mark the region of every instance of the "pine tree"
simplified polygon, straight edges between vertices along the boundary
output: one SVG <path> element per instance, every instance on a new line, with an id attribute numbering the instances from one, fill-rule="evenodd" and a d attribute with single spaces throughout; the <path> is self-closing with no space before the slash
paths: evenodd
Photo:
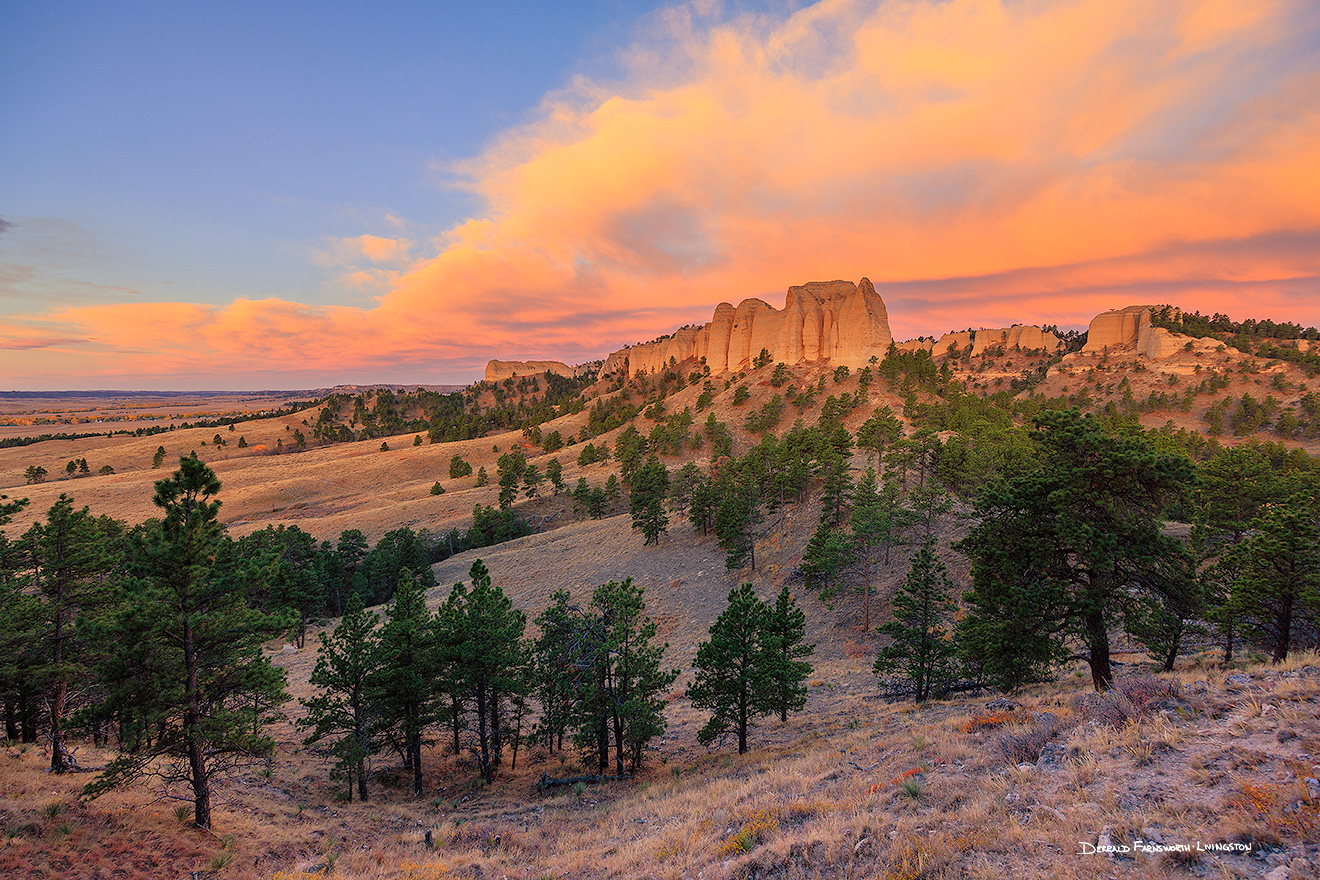
<path id="1" fill-rule="evenodd" d="M 823 517 L 804 551 L 799 570 L 805 584 L 811 588 L 820 590 L 822 597 L 828 598 L 835 594 L 839 588 L 843 573 L 852 560 L 852 545 L 846 532 L 840 528 L 832 527 Z"/>
<path id="2" fill-rule="evenodd" d="M 959 624 L 958 641 L 1001 688 L 1010 689 L 1046 673 L 1051 664 L 1068 655 L 1073 640 L 1083 644 L 1097 691 L 1112 685 L 1109 632 L 1133 594 L 1146 591 L 1152 568 L 1178 544 L 1159 528 L 1165 509 L 1193 479 L 1192 465 L 1184 456 L 1158 450 L 1143 435 L 1112 435 L 1093 417 L 1074 411 L 1049 411 L 1037 418 L 1032 437 L 1040 453 L 1039 464 L 1029 472 L 988 488 L 976 505 L 983 519 L 958 546 L 971 557 L 973 586 L 966 599 L 972 610 Z"/>
<path id="3" fill-rule="evenodd" d="M 462 627 L 463 640 L 459 647 L 462 680 L 476 717 L 478 757 L 483 778 L 490 783 L 502 761 L 502 752 L 506 737 L 506 702 L 526 696 L 531 689 L 530 648 L 523 638 L 527 618 L 492 581 L 489 572 L 481 560 L 475 560 L 470 572 L 472 588 L 466 597 Z"/>
<path id="4" fill-rule="evenodd" d="M 421 796 L 423 789 L 423 772 L 421 756 L 424 733 L 435 719 L 431 681 L 436 664 L 435 633 L 426 607 L 424 590 L 409 570 L 404 569 L 400 574 L 399 582 L 379 635 L 378 662 L 369 687 L 372 712 L 379 717 L 382 732 L 393 741 L 412 771 L 412 788 L 414 796 Z"/>
<path id="5" fill-rule="evenodd" d="M 597 588 L 593 595 L 592 608 L 601 621 L 604 638 L 602 656 L 609 717 L 614 739 L 616 771 L 620 775 L 637 770 L 648 743 L 666 730 L 663 693 L 678 678 L 679 670 L 663 670 L 661 664 L 667 645 L 652 644 L 657 631 L 656 623 L 645 614 L 643 588 L 627 578 L 621 582 L 610 582 Z"/>
<path id="6" fill-rule="evenodd" d="M 21 566 L 19 545 L 8 540 L 4 532 L 0 530 L 0 695 L 4 708 L 6 738 L 15 741 L 33 742 L 36 738 L 35 720 L 38 696 L 32 684 L 31 670 L 40 660 L 40 600 L 25 589 L 26 583 L 18 577 Z M 0 494 L 0 526 L 4 525 L 28 504 L 27 498 L 8 503 L 8 496 Z"/>
<path id="7" fill-rule="evenodd" d="M 1268 648 L 1274 663 L 1285 661 L 1301 622 L 1313 627 L 1320 623 L 1320 519 L 1320 503 L 1314 494 L 1292 496 L 1286 503 L 1271 507 L 1267 513 L 1252 522 L 1252 535 L 1242 543 L 1240 570 L 1233 587 L 1235 605 L 1242 613 L 1244 635 Z"/>
<path id="8" fill-rule="evenodd" d="M 564 490 L 562 463 L 558 458 L 552 458 L 546 464 L 546 478 L 550 481 L 552 488 L 552 493 L 556 496 Z"/>
<path id="9" fill-rule="evenodd" d="M 745 583 L 730 593 L 727 607 L 709 630 L 710 639 L 699 646 L 695 660 L 696 678 L 686 693 L 694 708 L 711 710 L 711 717 L 698 733 L 699 742 L 708 744 L 730 735 L 737 736 L 739 755 L 746 752 L 749 726 L 757 715 L 764 713 L 774 697 L 762 665 L 761 634 L 768 609 L 756 596 L 751 584 Z"/>
<path id="10" fill-rule="evenodd" d="M 42 600 L 41 611 L 44 647 L 42 664 L 34 671 L 34 680 L 45 694 L 48 711 L 47 733 L 51 752 L 51 772 L 61 773 L 73 769 L 75 765 L 65 746 L 65 733 L 71 690 L 90 677 L 90 649 L 77 616 L 93 614 L 106 600 L 105 577 L 119 566 L 122 556 L 120 545 L 123 530 L 113 519 L 92 517 L 88 508 L 74 509 L 72 497 L 62 493 L 48 512 L 46 521 L 34 524 L 22 538 L 31 564 L 31 580 Z"/>
<path id="11" fill-rule="evenodd" d="M 210 829 L 213 779 L 237 764 L 268 754 L 275 743 L 260 731 L 272 718 L 269 709 L 286 700 L 283 671 L 273 667 L 261 652 L 261 644 L 288 625 L 287 620 L 248 608 L 245 601 L 246 588 L 261 575 L 260 569 L 223 550 L 227 539 L 218 520 L 220 483 L 211 468 L 191 455 L 170 478 L 157 481 L 154 502 L 165 515 L 133 530 L 130 567 L 115 603 L 117 611 L 94 635 L 108 649 L 97 665 L 98 678 L 108 686 L 97 716 L 116 719 L 152 737 L 116 757 L 83 792 L 91 798 L 145 775 L 159 775 L 167 784 L 186 781 L 192 790 L 195 826 Z"/>
<path id="12" fill-rule="evenodd" d="M 900 678 L 890 682 L 888 692 L 891 697 L 907 696 L 919 703 L 946 693 L 955 676 L 955 647 L 945 631 L 955 607 L 949 596 L 953 587 L 944 565 L 935 554 L 933 542 L 927 541 L 914 554 L 906 581 L 895 595 L 893 620 L 880 627 L 880 632 L 893 638 L 893 642 L 879 652 L 872 671 L 881 676 L 899 673 Z"/>
<path id="13" fill-rule="evenodd" d="M 858 483 L 853 496 L 854 507 L 849 519 L 848 549 L 847 556 L 861 578 L 863 595 L 863 631 L 870 632 L 869 598 L 877 571 L 882 561 L 888 561 L 889 551 L 900 525 L 896 500 L 897 488 L 888 483 L 883 489 L 877 489 L 877 478 L 874 470 L 868 469 Z"/>
<path id="14" fill-rule="evenodd" d="M 314 747 L 328 739 L 332 740 L 325 752 L 336 759 L 337 772 L 346 779 L 348 800 L 352 800 L 355 779 L 360 800 L 365 802 L 368 798 L 366 762 L 372 752 L 373 725 L 368 697 L 372 679 L 377 673 L 379 638 L 376 631 L 380 615 L 366 612 L 359 597 L 353 595 L 343 618 L 330 635 L 321 632 L 316 665 L 310 677 L 310 683 L 319 689 L 317 696 L 301 701 L 307 713 L 297 726 L 311 731 L 304 741 L 305 746 Z"/>
<path id="15" fill-rule="evenodd" d="M 726 568 L 735 569 L 748 565 L 755 571 L 755 528 L 761 521 L 761 498 L 754 476 L 748 472 L 744 462 L 724 468 L 715 483 L 716 504 L 714 516 L 714 526 L 721 548 L 726 551 Z"/>
<path id="16" fill-rule="evenodd" d="M 767 679 L 766 702 L 762 708 L 769 714 L 778 713 L 782 722 L 786 721 L 788 712 L 801 710 L 805 704 L 807 689 L 804 683 L 811 674 L 813 666 L 804 659 L 814 654 L 814 645 L 804 644 L 805 630 L 805 616 L 785 585 L 778 594 L 775 604 L 767 609 L 760 635 L 760 665 Z"/>
<path id="17" fill-rule="evenodd" d="M 544 742 L 549 753 L 563 749 L 563 741 L 584 672 L 591 664 L 591 660 L 583 657 L 585 618 L 581 610 L 572 605 L 568 591 L 558 589 L 552 597 L 551 603 L 535 621 L 539 631 L 533 650 L 537 700 L 542 708 L 535 738 Z"/>
<path id="18" fill-rule="evenodd" d="M 660 535 L 667 532 L 667 516 L 664 505 L 669 485 L 668 471 L 655 455 L 650 455 L 642 466 L 637 469 L 630 488 L 630 509 L 634 529 L 641 529 L 645 538 L 644 544 L 658 544 Z"/>

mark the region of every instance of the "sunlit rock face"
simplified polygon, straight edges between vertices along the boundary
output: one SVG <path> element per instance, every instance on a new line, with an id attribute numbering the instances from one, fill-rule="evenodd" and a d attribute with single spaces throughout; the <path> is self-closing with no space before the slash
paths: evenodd
<path id="1" fill-rule="evenodd" d="M 1091 320 L 1084 352 L 1103 352 L 1106 348 L 1117 349 L 1132 346 L 1140 353 L 1153 360 L 1161 360 L 1170 356 L 1184 347 L 1188 338 L 1151 324 L 1151 315 L 1154 307 L 1149 305 L 1134 305 L 1120 309 L 1101 313 Z"/>
<path id="2" fill-rule="evenodd" d="M 892 340 L 885 305 L 869 280 L 863 278 L 857 285 L 847 281 L 815 282 L 789 288 L 783 311 L 755 298 L 744 299 L 736 308 L 728 303 L 719 303 L 710 322 L 698 328 L 685 328 L 664 339 L 625 348 L 610 355 L 602 370 L 608 374 L 626 366 L 629 372 L 655 373 L 690 358 L 705 359 L 713 374 L 748 369 L 763 349 L 769 353 L 773 361 L 791 364 L 823 362 L 860 368 L 874 356 L 882 360 Z"/>
<path id="3" fill-rule="evenodd" d="M 502 381 L 508 378 L 542 375 L 548 371 L 555 374 L 567 377 L 572 377 L 577 373 L 574 368 L 556 361 L 510 361 L 490 360 L 486 366 L 485 377 L 486 381 Z"/>

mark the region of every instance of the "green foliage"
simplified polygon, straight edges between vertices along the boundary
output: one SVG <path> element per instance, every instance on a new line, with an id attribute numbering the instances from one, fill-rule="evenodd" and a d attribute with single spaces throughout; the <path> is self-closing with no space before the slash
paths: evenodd
<path id="1" fill-rule="evenodd" d="M 24 474 L 27 485 L 34 485 L 44 482 L 48 473 L 46 469 L 38 465 L 31 465 L 26 468 Z"/>
<path id="2" fill-rule="evenodd" d="M 597 588 L 593 594 L 590 609 L 592 630 L 601 634 L 591 675 L 582 682 L 587 687 L 580 700 L 587 710 L 584 729 L 598 733 L 602 720 L 613 741 L 616 773 L 636 772 L 649 742 L 665 733 L 666 723 L 663 713 L 664 693 L 677 678 L 680 670 L 664 670 L 661 666 L 667 645 L 652 644 L 658 630 L 653 620 L 645 615 L 644 589 L 628 578 L 621 582 L 610 582 Z M 599 766 L 607 766 L 607 756 L 599 753 Z"/>
<path id="3" fill-rule="evenodd" d="M 485 469 L 482 465 L 478 470 L 475 485 L 478 487 L 483 487 L 489 485 L 489 478 Z"/>
<path id="4" fill-rule="evenodd" d="M 556 496 L 562 492 L 564 488 L 562 464 L 558 458 L 553 458 L 546 463 L 546 477 L 551 484 L 553 494 Z"/>
<path id="5" fill-rule="evenodd" d="M 812 665 L 804 659 L 813 654 L 815 645 L 805 644 L 805 616 L 788 589 L 785 585 L 776 598 L 775 604 L 766 608 L 761 630 L 757 656 L 766 680 L 761 707 L 767 714 L 779 714 L 781 722 L 785 722 L 789 711 L 799 711 L 804 708 L 807 694 L 806 680 L 811 676 Z"/>
<path id="6" fill-rule="evenodd" d="M 359 598 L 354 594 L 342 620 L 330 634 L 320 633 L 316 664 L 309 682 L 319 690 L 315 696 L 301 701 L 307 713 L 296 724 L 301 729 L 310 730 L 303 744 L 335 759 L 338 774 L 346 779 L 348 801 L 352 800 L 355 779 L 360 800 L 367 801 L 367 760 L 376 748 L 373 740 L 376 724 L 368 698 L 373 680 L 378 680 L 381 657 L 376 629 L 380 615 L 366 612 Z"/>
<path id="7" fill-rule="evenodd" d="M 629 499 L 633 528 L 642 531 L 645 539 L 644 544 L 658 543 L 659 537 L 667 532 L 667 516 L 664 504 L 669 486 L 669 474 L 664 465 L 654 454 L 634 473 Z"/>
<path id="8" fill-rule="evenodd" d="M 739 406 L 746 402 L 750 396 L 750 391 L 746 385 L 739 385 L 735 390 L 732 399 L 732 405 Z"/>
<path id="9" fill-rule="evenodd" d="M 481 773 L 487 783 L 493 782 L 495 772 L 502 763 L 503 746 L 510 735 L 508 708 L 531 692 L 531 646 L 523 639 L 527 618 L 492 581 L 489 572 L 480 560 L 475 560 L 470 572 L 471 591 L 464 591 L 457 583 L 450 595 L 457 597 L 448 611 L 452 632 L 448 656 L 454 667 L 452 674 L 460 684 L 469 711 L 476 719 L 476 751 Z"/>
<path id="10" fill-rule="evenodd" d="M 1238 572 L 1232 588 L 1233 603 L 1241 616 L 1244 635 L 1249 639 L 1265 646 L 1276 663 L 1285 659 L 1303 627 L 1313 630 L 1320 621 L 1320 504 L 1316 480 L 1308 493 L 1291 496 L 1286 503 L 1273 505 L 1252 523 L 1252 534 L 1237 548 Z"/>
<path id="11" fill-rule="evenodd" d="M 1162 512 L 1192 480 L 1191 463 L 1180 455 L 1158 452 L 1143 434 L 1108 434 L 1094 417 L 1071 411 L 1042 413 L 1032 436 L 1040 451 L 1041 467 L 989 488 L 977 503 L 982 520 L 959 546 L 972 558 L 973 587 L 966 599 L 972 610 L 958 628 L 965 659 L 999 687 L 1010 689 L 1041 676 L 1077 642 L 1084 646 L 1096 689 L 1106 690 L 1112 681 L 1108 634 L 1123 606 L 1145 590 L 1158 563 L 1176 550 L 1176 541 L 1161 534 Z"/>
<path id="12" fill-rule="evenodd" d="M 646 450 L 646 441 L 634 426 L 630 424 L 620 433 L 615 442 L 614 457 L 620 464 L 620 475 L 623 481 L 630 484 L 637 469 L 641 466 Z"/>
<path id="13" fill-rule="evenodd" d="M 777 363 L 770 379 L 772 387 L 780 388 L 787 382 L 791 375 L 787 365 L 783 363 Z"/>
<path id="14" fill-rule="evenodd" d="M 539 497 L 540 485 L 545 479 L 538 467 L 534 464 L 529 464 L 523 472 L 523 484 L 525 492 L 525 496 L 529 499 Z"/>
<path id="15" fill-rule="evenodd" d="M 210 828 L 213 777 L 240 761 L 268 754 L 274 742 L 260 732 L 284 699 L 284 674 L 263 657 L 260 646 L 287 622 L 251 609 L 244 602 L 245 589 L 262 574 L 258 566 L 224 551 L 226 539 L 218 520 L 220 483 L 212 470 L 194 456 L 183 460 L 172 477 L 157 482 L 154 501 L 164 515 L 135 529 L 129 576 L 120 585 L 113 615 L 100 625 L 96 640 L 106 648 L 96 670 L 107 688 L 95 715 L 116 720 L 137 744 L 119 754 L 84 792 L 92 797 L 144 775 L 157 774 L 167 781 L 186 779 L 193 793 L 195 825 Z"/>
<path id="16" fill-rule="evenodd" d="M 472 474 L 472 466 L 460 456 L 456 454 L 451 457 L 448 467 L 448 475 L 450 479 L 459 479 Z"/>
<path id="17" fill-rule="evenodd" d="M 437 496 L 445 493 L 445 489 L 439 481 L 435 481 L 430 489 L 430 494 L 433 496 Z"/>
<path id="18" fill-rule="evenodd" d="M 773 608 L 758 599 L 750 583 L 744 583 L 729 594 L 727 607 L 710 629 L 710 639 L 699 646 L 694 662 L 696 677 L 686 693 L 694 708 L 711 710 L 712 715 L 697 735 L 704 745 L 736 735 L 740 755 L 746 752 L 749 727 L 757 716 L 779 713 L 781 718 L 805 705 L 805 687 L 801 684 L 811 673 L 811 665 L 800 659 L 810 655 L 815 647 L 803 644 L 804 618 L 786 588 L 782 589 Z"/>
<path id="19" fill-rule="evenodd" d="M 919 702 L 944 696 L 953 682 L 956 672 L 954 644 L 946 631 L 955 606 L 950 597 L 954 588 L 943 563 L 935 556 L 933 542 L 927 541 L 914 553 L 906 581 L 899 589 L 894 598 L 894 619 L 881 627 L 880 631 L 893 639 L 892 643 L 880 651 L 872 670 L 879 676 L 900 674 L 887 683 L 886 696 L 892 699 L 909 698 Z"/>
<path id="20" fill-rule="evenodd" d="M 399 744 L 412 773 L 412 790 L 414 797 L 422 794 L 422 745 L 424 732 L 436 719 L 436 707 L 430 682 L 436 670 L 436 649 L 435 634 L 425 603 L 425 590 L 409 570 L 403 569 L 400 574 L 393 599 L 380 632 L 375 666 L 367 680 L 366 686 L 372 714 L 377 718 L 381 731 Z"/>
<path id="21" fill-rule="evenodd" d="M 497 472 L 499 491 L 499 504 L 502 509 L 507 509 L 517 497 L 518 489 L 527 467 L 526 459 L 521 452 L 515 451 L 501 454 L 497 462 Z"/>

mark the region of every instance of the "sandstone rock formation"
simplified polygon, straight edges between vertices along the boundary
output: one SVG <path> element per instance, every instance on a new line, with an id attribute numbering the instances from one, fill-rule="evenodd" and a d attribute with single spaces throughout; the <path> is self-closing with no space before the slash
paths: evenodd
<path id="1" fill-rule="evenodd" d="M 719 303 L 709 324 L 684 328 L 665 338 L 615 351 L 607 358 L 602 373 L 613 372 L 625 367 L 631 372 L 659 373 L 673 363 L 705 357 L 712 374 L 747 369 L 763 349 L 777 362 L 795 364 L 822 361 L 853 367 L 864 366 L 872 356 L 883 359 L 892 340 L 885 305 L 869 280 L 864 277 L 857 285 L 847 281 L 815 282 L 789 288 L 783 311 L 755 298 L 744 299 L 736 308 L 728 303 Z"/>
<path id="2" fill-rule="evenodd" d="M 1056 351 L 1063 343 L 1052 331 L 1046 331 L 1034 325 L 1015 325 L 1009 328 L 985 329 L 944 334 L 938 341 L 922 339 L 913 340 L 899 344 L 900 350 L 909 351 L 924 349 L 936 357 L 947 355 L 951 351 L 962 353 L 971 350 L 972 355 L 978 355 L 995 346 L 1002 346 L 1006 352 L 1014 349 Z"/>
<path id="3" fill-rule="evenodd" d="M 548 371 L 561 376 L 570 377 L 577 375 L 578 370 L 557 361 L 510 361 L 490 360 L 486 366 L 485 375 L 485 381 L 501 381 L 507 378 L 541 375 Z"/>
<path id="4" fill-rule="evenodd" d="M 1102 313 L 1093 318 L 1088 329 L 1087 342 L 1082 351 L 1088 353 L 1098 353 L 1108 348 L 1117 349 L 1132 346 L 1140 353 L 1153 360 L 1162 360 L 1181 350 L 1189 339 L 1151 324 L 1152 305 L 1135 305 Z"/>

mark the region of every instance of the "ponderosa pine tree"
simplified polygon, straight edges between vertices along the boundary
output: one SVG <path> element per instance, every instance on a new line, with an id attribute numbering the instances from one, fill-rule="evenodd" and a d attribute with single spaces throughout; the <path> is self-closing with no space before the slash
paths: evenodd
<path id="1" fill-rule="evenodd" d="M 1241 610 L 1244 635 L 1267 648 L 1274 663 L 1285 661 L 1302 622 L 1314 627 L 1320 620 L 1320 509 L 1316 494 L 1295 495 L 1286 502 L 1271 507 L 1266 514 L 1252 522 L 1252 533 L 1241 545 L 1241 565 L 1233 588 L 1235 605 Z"/>
<path id="2" fill-rule="evenodd" d="M 534 737 L 543 742 L 550 753 L 564 750 L 564 740 L 582 680 L 591 666 L 594 657 L 584 656 L 585 616 L 581 610 L 572 604 L 570 594 L 565 590 L 559 590 L 552 596 L 550 604 L 535 621 L 540 633 L 533 648 L 536 687 L 535 693 L 542 710 Z"/>
<path id="3" fill-rule="evenodd" d="M 694 662 L 696 677 L 686 693 L 694 708 L 711 710 L 711 717 L 698 733 L 699 741 L 707 745 L 729 735 L 736 735 L 740 755 L 746 752 L 749 727 L 756 716 L 765 714 L 774 697 L 764 670 L 761 635 L 767 611 L 765 604 L 758 599 L 750 583 L 745 583 L 728 594 L 728 605 L 710 629 L 710 639 L 699 646 Z"/>
<path id="4" fill-rule="evenodd" d="M 359 596 L 353 595 L 343 618 L 330 635 L 321 632 L 316 664 L 309 682 L 320 690 L 315 696 L 301 701 L 307 713 L 297 726 L 311 731 L 303 743 L 314 748 L 328 740 L 327 754 L 335 759 L 337 773 L 347 781 L 347 800 L 352 801 L 355 779 L 360 801 L 368 801 L 367 761 L 373 749 L 373 721 L 369 697 L 370 684 L 377 673 L 379 638 L 375 630 L 380 620 L 379 615 L 365 611 Z"/>
<path id="5" fill-rule="evenodd" d="M 958 546 L 972 558 L 972 589 L 965 598 L 972 610 L 958 626 L 958 641 L 996 685 L 1009 690 L 1044 674 L 1051 665 L 1072 655 L 1088 662 L 1096 689 L 1105 691 L 1113 682 L 1109 634 L 1134 592 L 1144 592 L 1160 559 L 1176 551 L 1177 542 L 1160 531 L 1164 509 L 1191 483 L 1194 468 L 1185 456 L 1158 451 L 1145 436 L 1109 434 L 1094 417 L 1074 411 L 1042 413 L 1031 435 L 1040 452 L 1040 465 L 1032 471 L 988 488 L 977 504 L 982 520 Z"/>
<path id="6" fill-rule="evenodd" d="M 873 667 L 875 674 L 884 677 L 898 672 L 899 678 L 889 680 L 888 694 L 893 697 L 908 697 L 919 703 L 946 693 L 956 674 L 956 650 L 948 631 L 955 606 L 950 597 L 953 586 L 943 562 L 935 555 L 933 541 L 927 541 L 914 553 L 905 584 L 899 587 L 894 600 L 894 619 L 880 627 L 880 632 L 892 637 L 892 643 L 880 651 Z"/>
<path id="7" fill-rule="evenodd" d="M 492 581 L 489 571 L 481 560 L 475 560 L 470 572 L 471 590 L 467 593 L 462 607 L 461 630 L 463 641 L 458 645 L 459 675 L 472 706 L 476 722 L 477 750 L 481 773 L 487 783 L 493 782 L 495 772 L 501 764 L 503 748 L 506 738 L 507 704 L 530 693 L 532 685 L 530 647 L 523 638 L 526 626 L 526 617 Z"/>
<path id="8" fill-rule="evenodd" d="M 787 586 L 783 586 L 774 604 L 766 609 L 759 638 L 759 663 L 766 678 L 763 708 L 767 714 L 779 714 L 781 722 L 785 722 L 790 711 L 799 711 L 804 707 L 807 694 L 805 682 L 812 673 L 812 665 L 804 659 L 814 654 L 814 645 L 804 643 L 805 633 L 805 615 L 794 599 Z"/>
<path id="9" fill-rule="evenodd" d="M 626 577 L 622 582 L 610 582 L 597 588 L 593 595 L 591 609 L 600 621 L 603 638 L 600 660 L 604 670 L 605 703 L 613 736 L 616 768 L 618 775 L 636 771 L 648 744 L 666 730 L 663 694 L 679 675 L 679 670 L 664 670 L 661 665 L 667 644 L 653 644 L 658 627 L 646 613 L 642 587 Z"/>
<path id="10" fill-rule="evenodd" d="M 132 531 L 128 572 L 114 599 L 115 612 L 90 635 L 105 648 L 96 670 L 108 691 L 94 715 L 138 727 L 137 747 L 120 753 L 83 792 L 91 798 L 148 774 L 160 777 L 168 788 L 183 781 L 191 788 L 196 827 L 210 829 L 213 779 L 234 767 L 268 754 L 275 743 L 260 730 L 274 716 L 261 709 L 286 701 L 285 675 L 262 655 L 261 644 L 288 626 L 289 620 L 250 609 L 245 602 L 246 589 L 262 572 L 237 555 L 222 553 L 226 537 L 218 520 L 220 483 L 211 469 L 194 455 L 183 459 L 173 476 L 156 482 L 154 502 L 165 515 Z"/>
<path id="11" fill-rule="evenodd" d="M 393 742 L 411 770 L 413 796 L 420 796 L 423 791 L 422 745 L 425 731 L 435 720 L 434 697 L 431 684 L 436 664 L 435 630 L 426 608 L 424 590 L 409 570 L 405 569 L 400 574 L 398 585 L 379 634 L 378 662 L 369 684 L 371 711 L 379 719 L 381 732 Z"/>
<path id="12" fill-rule="evenodd" d="M 72 689 L 91 678 L 89 649 L 78 616 L 94 614 L 107 598 L 107 577 L 122 564 L 122 527 L 112 519 L 92 517 L 87 507 L 76 509 L 71 497 L 63 493 L 47 513 L 46 521 L 34 524 L 23 537 L 32 585 L 41 599 L 43 661 L 31 674 L 45 696 L 52 772 L 63 773 L 75 767 L 65 743 L 65 728 Z"/>
<path id="13" fill-rule="evenodd" d="M 23 565 L 19 544 L 8 540 L 4 532 L 0 530 L 0 699 L 3 703 L 6 738 L 13 741 L 35 742 L 37 734 L 36 720 L 39 695 L 32 681 L 31 670 L 40 660 L 40 639 L 39 635 L 40 605 L 38 598 L 25 589 L 25 582 L 18 576 Z M 0 495 L 0 526 L 4 525 L 28 504 L 27 498 L 10 502 L 7 495 Z"/>
<path id="14" fill-rule="evenodd" d="M 658 544 L 659 536 L 667 532 L 667 515 L 664 503 L 669 489 L 669 474 L 663 463 L 653 453 L 636 471 L 631 484 L 629 501 L 633 527 L 642 531 L 645 539 L 644 544 Z"/>
<path id="15" fill-rule="evenodd" d="M 840 562 L 850 562 L 859 577 L 863 594 L 863 632 L 870 632 L 869 598 L 880 564 L 888 560 L 890 549 L 903 523 L 902 511 L 897 502 L 897 487 L 890 484 L 878 489 L 876 473 L 868 468 L 859 481 L 853 494 L 853 508 L 849 518 L 848 547 Z M 833 552 L 830 544 L 825 544 L 825 551 Z M 829 566 L 822 566 L 822 575 Z M 822 560 L 830 559 L 827 554 Z"/>

